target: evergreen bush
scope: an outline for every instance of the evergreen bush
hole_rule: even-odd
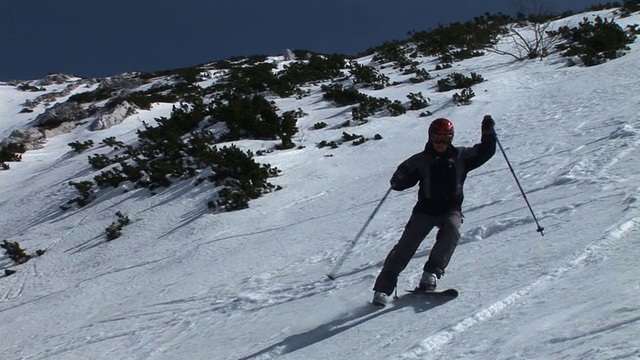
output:
[[[471,103],[471,99],[476,95],[470,87],[462,90],[461,93],[457,93],[453,94],[453,102],[458,105],[468,105]]]
[[[21,248],[20,244],[17,242],[12,242],[4,239],[2,244],[0,244],[0,248],[4,249],[7,256],[12,260],[19,264],[25,263],[33,257],[31,255],[27,254],[25,250]]]
[[[0,162],[20,162],[22,158],[22,153],[26,152],[26,145],[19,143],[10,143],[0,149]]]
[[[349,71],[353,79],[354,83],[359,84],[366,86],[375,86],[377,90],[383,88],[389,84],[389,77],[381,73],[373,67],[359,64],[355,62],[353,62]]]
[[[429,104],[430,99],[426,99],[422,93],[418,92],[419,93],[410,93],[406,96],[409,98],[410,102],[409,110],[419,110],[427,107]]]
[[[322,85],[323,98],[335,102],[339,106],[343,106],[350,105],[362,102],[367,99],[367,95],[360,93],[357,89],[351,88],[344,88],[340,83],[335,83],[330,85]]]
[[[111,241],[119,238],[122,234],[122,228],[130,224],[130,220],[127,215],[125,215],[119,211],[115,213],[117,220],[113,222],[105,229],[107,237],[107,241]]]
[[[472,71],[470,78],[460,73],[455,72],[448,75],[447,78],[438,80],[437,85],[438,91],[443,92],[455,89],[461,89],[468,88],[473,85],[485,81],[482,76]]]
[[[628,44],[633,43],[636,36],[628,33],[616,23],[612,20],[603,19],[599,16],[592,22],[586,17],[579,23],[577,27],[570,28],[566,26],[559,28],[557,32],[566,42],[555,46],[561,51],[563,56],[570,57],[578,57],[585,66],[592,66],[600,64],[610,59],[614,59],[624,55],[623,51],[629,50]]]
[[[94,145],[94,144],[93,140],[88,140],[83,142],[77,141],[69,143],[67,144],[77,153],[81,153],[90,148]]]

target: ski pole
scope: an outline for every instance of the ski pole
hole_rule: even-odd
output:
[[[542,236],[544,236],[543,232],[544,228],[540,226],[540,225],[527,198],[525,193],[522,188],[513,168],[501,144],[495,131],[494,130],[494,134],[497,143],[513,176],[522,195],[530,211],[537,226],[538,227],[536,231],[541,233]]]
[[[353,240],[352,240],[344,254],[342,256],[334,266],[330,273],[326,275],[330,280],[335,280],[337,276],[337,273],[354,247],[377,212],[390,193],[392,189],[389,188],[372,213],[367,220],[364,225]]]

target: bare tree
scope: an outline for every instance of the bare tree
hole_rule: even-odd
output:
[[[551,20],[553,17],[549,11],[545,9],[544,0],[512,0],[512,2],[519,10],[516,23],[507,26],[507,33],[502,42],[493,46],[486,50],[498,54],[511,56],[518,60],[541,58],[548,56],[555,46],[563,39],[558,35],[550,35]],[[507,45],[504,47],[499,50],[498,45]],[[510,45],[510,49],[506,49]]]
[[[551,22],[539,23],[533,23],[529,22],[524,25],[516,24],[512,24],[507,27],[508,32],[502,42],[487,49],[487,51],[493,52],[502,55],[509,55],[519,60],[541,58],[548,56],[555,46],[563,40],[559,35],[550,35],[548,31],[551,25]],[[498,46],[503,44],[512,45],[510,50],[498,49]]]

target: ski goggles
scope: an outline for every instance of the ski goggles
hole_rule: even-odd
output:
[[[453,135],[447,134],[441,134],[434,133],[431,137],[432,142],[438,144],[450,144],[452,141]]]

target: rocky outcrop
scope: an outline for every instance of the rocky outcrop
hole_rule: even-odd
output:
[[[10,144],[21,144],[25,146],[26,150],[30,150],[42,148],[46,140],[44,133],[40,129],[34,128],[26,128],[28,129],[15,130],[11,133],[9,137],[0,142],[0,148],[4,148]]]
[[[88,116],[88,111],[84,109],[81,105],[75,102],[66,102],[62,103],[59,103],[49,108],[43,113],[37,116],[35,120],[35,125],[44,128],[51,128],[56,127],[65,122],[73,122],[84,118]]]
[[[296,57],[292,50],[288,49],[285,49],[283,56],[284,56],[284,60],[290,61],[296,59]]]
[[[71,76],[65,74],[59,73],[52,73],[54,74],[49,74],[43,79],[39,81],[39,85],[42,86],[46,86],[54,84],[62,84],[66,83],[70,78],[71,80]]]
[[[104,114],[100,116],[94,121],[90,127],[90,130],[95,131],[103,130],[119,124],[123,122],[126,117],[135,111],[136,106],[125,101],[118,105],[109,113]]]
[[[75,82],[67,85],[62,91],[52,92],[47,93],[39,96],[32,100],[25,100],[24,106],[31,108],[34,108],[40,104],[44,103],[47,106],[52,103],[56,101],[60,98],[70,95],[72,91],[86,82]]]
[[[146,81],[134,76],[133,74],[120,74],[122,75],[115,76],[108,78],[102,79],[99,85],[98,90],[109,90],[113,91],[112,96],[122,95],[120,94],[126,93],[130,90],[138,87],[144,85]]]

